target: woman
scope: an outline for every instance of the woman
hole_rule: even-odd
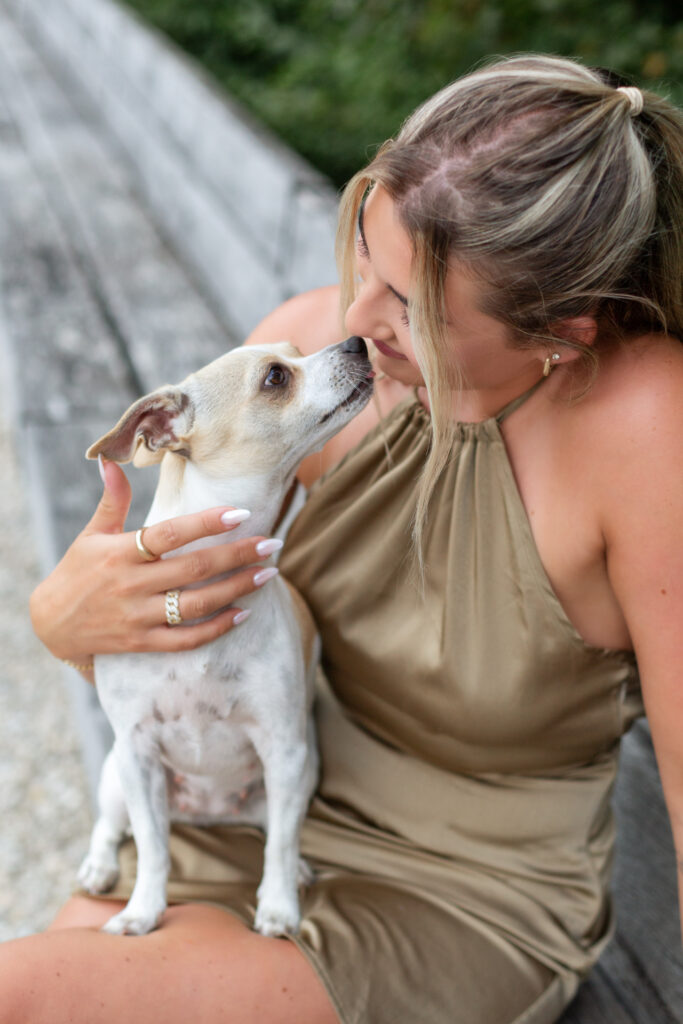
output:
[[[123,850],[123,880],[109,901],[75,897],[46,934],[4,945],[0,952],[0,1020],[16,1021],[266,1021],[506,1024],[555,1021],[611,934],[607,888],[613,835],[609,804],[619,738],[641,709],[637,663],[678,851],[683,850],[683,711],[679,691],[681,596],[681,293],[683,134],[679,112],[654,95],[614,84],[570,61],[531,56],[497,63],[453,84],[424,105],[345,191],[339,234],[345,331],[373,340],[382,421],[372,404],[300,471],[311,495],[292,527],[280,564],[310,603],[321,629],[325,656],[317,717],[324,772],[301,841],[317,877],[303,895],[304,923],[295,942],[264,939],[249,930],[262,841],[250,829],[175,830],[170,908],[159,931],[137,940],[96,932],[130,891],[131,849]],[[194,646],[231,627],[240,595],[253,589],[255,541],[210,549],[201,574],[208,580],[229,568],[250,565],[231,579],[181,594],[181,614],[191,620],[196,599],[221,612],[211,623],[169,630],[163,623],[163,590],[197,580],[188,561],[144,563],[123,524],[130,496],[121,470],[107,464],[104,497],[91,523],[32,598],[36,632],[57,656],[87,665],[93,652]],[[295,298],[268,317],[249,340],[260,343],[288,337],[305,353],[340,339],[336,287]],[[144,541],[155,555],[224,528],[221,509],[149,528]]]

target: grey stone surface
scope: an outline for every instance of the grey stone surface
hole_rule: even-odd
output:
[[[29,595],[41,576],[34,535],[20,445],[12,443],[4,402],[0,423],[0,513],[3,525],[0,531],[0,649],[3,653],[0,675],[0,893],[0,941],[23,936],[45,927],[71,892],[79,862],[86,850],[91,821],[87,783],[76,724],[60,664],[40,645],[31,628],[28,611]],[[0,366],[3,390],[11,388],[4,362]]]

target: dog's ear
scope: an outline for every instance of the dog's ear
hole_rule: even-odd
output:
[[[96,459],[100,454],[107,460],[125,464],[133,459],[135,466],[142,466],[161,461],[166,450],[182,451],[188,447],[188,436],[191,432],[194,419],[194,407],[188,394],[180,387],[163,387],[140,399],[129,408],[113,429],[91,446],[86,453],[87,459]]]

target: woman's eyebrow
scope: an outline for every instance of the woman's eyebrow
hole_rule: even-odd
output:
[[[363,221],[365,201],[367,197],[364,197],[360,205],[358,215],[358,227],[365,250],[370,258],[369,249],[365,235]],[[399,292],[391,285],[387,284],[386,286],[399,300],[404,306],[408,307],[408,299]]]

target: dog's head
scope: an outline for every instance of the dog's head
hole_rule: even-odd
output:
[[[90,447],[86,457],[93,459],[99,455],[122,464],[132,460],[138,466],[159,462],[168,450],[190,460],[211,475],[221,476],[223,467],[229,464],[231,472],[260,473],[279,465],[291,469],[304,457],[322,446],[365,406],[372,392],[372,370],[362,338],[353,337],[305,358],[289,343],[237,348],[199,370],[177,386],[162,387],[135,402],[111,431]]]

